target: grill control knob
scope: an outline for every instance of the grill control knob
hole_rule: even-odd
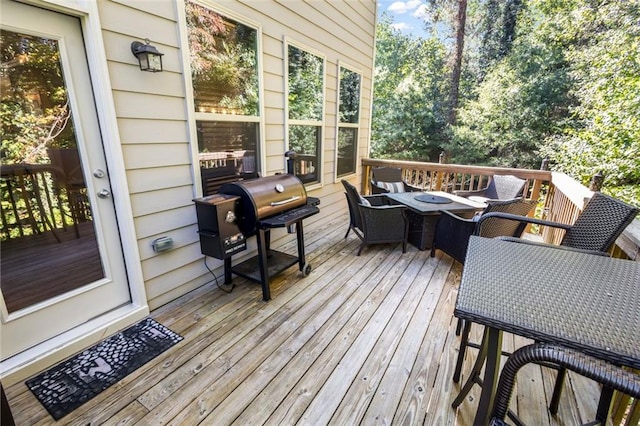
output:
[[[234,212],[234,211],[229,210],[231,211],[227,211],[225,218],[225,222],[228,223],[232,223],[236,220],[236,216]]]
[[[278,184],[275,186],[275,190],[279,193],[283,193],[285,189],[283,185],[282,184]]]

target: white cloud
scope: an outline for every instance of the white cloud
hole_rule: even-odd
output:
[[[420,6],[424,6],[421,0],[410,0],[405,2],[401,1],[397,1],[391,4],[387,9],[392,12],[399,14],[403,14],[413,10]]]
[[[407,31],[412,29],[412,27],[406,23],[404,22],[400,22],[402,23],[395,23],[390,25],[391,27],[400,31]]]
[[[429,16],[428,9],[426,5],[422,3],[412,14],[412,16],[418,19],[428,20],[426,19],[430,17]]]

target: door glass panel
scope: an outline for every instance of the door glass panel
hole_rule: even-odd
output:
[[[105,276],[97,242],[92,211],[88,195],[61,63],[58,42],[54,40],[4,30],[0,31],[0,115],[2,131],[0,194],[1,198],[1,292],[8,312],[12,313],[80,288]]]

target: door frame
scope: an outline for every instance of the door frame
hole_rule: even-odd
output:
[[[129,194],[126,172],[108,69],[97,2],[79,2],[75,0],[21,0],[28,4],[79,18],[81,23],[86,53],[98,120],[104,148],[105,160],[109,170],[112,193],[125,195],[113,197],[131,298],[130,304],[107,313],[23,352],[0,362],[0,377],[5,387],[18,382],[68,357],[147,316],[149,311]]]

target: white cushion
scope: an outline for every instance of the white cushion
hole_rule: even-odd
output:
[[[390,192],[391,193],[398,193],[405,192],[405,188],[403,182],[384,182],[378,181],[376,185]]]

